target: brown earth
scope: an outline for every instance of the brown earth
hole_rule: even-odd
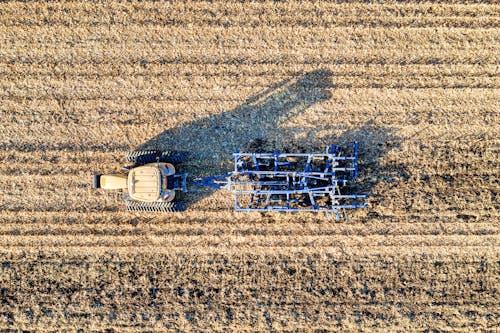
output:
[[[497,331],[500,322],[499,271],[499,86],[500,6],[494,2],[454,1],[434,4],[425,2],[266,2],[141,2],[63,3],[49,2],[0,2],[0,329],[38,331],[249,331],[403,331]],[[247,149],[257,144],[268,150],[315,151],[331,143],[348,144],[354,140],[360,141],[360,180],[355,189],[370,194],[368,209],[349,211],[347,220],[336,221],[322,215],[248,214],[232,212],[230,194],[193,188],[187,199],[190,205],[186,213],[157,215],[126,213],[120,194],[91,190],[91,174],[119,171],[127,150],[138,148],[175,148],[194,152],[185,168],[193,177],[221,173],[230,168],[230,154],[236,148]]]

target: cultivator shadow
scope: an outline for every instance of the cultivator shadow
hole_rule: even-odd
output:
[[[333,213],[338,218],[345,217],[344,209],[354,209],[368,206],[363,199],[368,196],[361,194],[342,194],[341,190],[348,182],[357,178],[358,172],[358,145],[356,141],[353,145],[353,152],[351,156],[344,156],[342,147],[332,145],[323,153],[244,153],[237,151],[233,154],[234,160],[234,171],[223,175],[201,178],[194,181],[195,185],[206,186],[218,189],[223,188],[233,193],[234,201],[234,210],[241,211],[317,212]]]

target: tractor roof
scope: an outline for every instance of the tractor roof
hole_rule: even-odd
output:
[[[132,198],[136,200],[149,202],[158,200],[160,196],[161,178],[159,169],[155,166],[141,166],[130,170],[128,177],[128,191]]]

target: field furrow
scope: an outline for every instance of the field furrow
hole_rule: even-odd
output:
[[[316,47],[312,44],[310,48],[258,47],[251,46],[228,48],[201,48],[189,46],[170,48],[165,48],[160,44],[155,45],[145,44],[120,44],[111,46],[101,43],[90,43],[85,46],[73,46],[58,45],[56,49],[44,45],[34,49],[15,48],[11,49],[0,49],[0,58],[4,63],[11,64],[24,63],[60,65],[78,64],[83,65],[95,63],[113,65],[150,63],[157,64],[176,64],[181,63],[205,65],[236,65],[240,64],[249,65],[253,64],[262,65],[286,65],[295,63],[299,64],[320,66],[324,64],[332,65],[337,64],[417,64],[421,65],[442,64],[498,64],[498,57],[495,53],[495,45],[482,45],[478,43],[467,48],[467,53],[462,45],[451,47],[432,46],[424,42],[419,41],[395,46],[370,46],[364,45],[357,49],[347,45],[340,45],[334,48],[330,46]]]

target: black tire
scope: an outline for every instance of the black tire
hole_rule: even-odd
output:
[[[100,182],[101,176],[100,174],[97,174],[93,175],[93,184],[92,188],[95,189],[101,188],[101,184]]]
[[[126,153],[125,157],[127,162],[133,163],[136,164],[143,164],[156,162],[160,152],[155,150],[139,150],[137,151],[130,151]]]
[[[144,202],[133,200],[128,199],[125,200],[126,206],[127,211],[142,212],[153,212],[164,213],[177,212],[181,212],[186,210],[186,206],[184,202],[180,201],[176,202]]]
[[[187,152],[179,151],[170,151],[148,150],[140,150],[138,151],[131,151],[127,152],[126,157],[127,162],[133,163],[136,165],[141,165],[149,163],[153,163],[157,161],[167,163],[182,163],[186,161],[187,157]]]
[[[178,163],[182,163],[186,161],[188,156],[188,153],[184,151],[162,151],[160,157],[160,162],[171,163],[175,164]]]

